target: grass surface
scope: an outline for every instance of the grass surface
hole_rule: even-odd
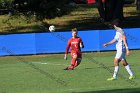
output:
[[[107,81],[106,78],[111,77],[113,69],[114,69],[113,65],[113,61],[115,53],[116,52],[103,52],[87,53],[83,53],[83,58],[82,62],[75,70],[69,71],[64,71],[63,69],[69,65],[71,60],[70,56],[69,56],[67,61],[63,60],[63,54],[43,55],[18,56],[10,56],[0,57],[0,93],[139,93],[140,91],[140,84],[139,76],[140,78],[139,67],[139,59],[140,51],[138,50],[134,50],[136,51],[131,51],[131,55],[127,57],[127,59],[132,68],[136,75],[136,79],[132,81],[128,80],[129,75],[128,74],[121,64],[119,65],[121,66],[119,74],[118,80],[114,81]]]
[[[49,24],[50,25],[55,25],[56,27],[56,31],[69,31],[71,28],[76,27],[80,30],[84,30],[105,29],[109,29],[109,26],[105,24],[108,24],[108,22],[102,22],[99,18],[98,10],[97,10],[96,6],[92,5],[78,5],[74,7],[73,7],[71,12],[67,15],[65,15],[61,17],[57,17],[53,19],[44,19],[43,21],[39,21],[35,20],[34,16],[28,17],[26,17],[22,15],[18,16],[14,16],[10,17],[7,15],[1,15],[0,18],[0,33],[12,33],[35,32],[43,32],[48,31]],[[136,11],[136,6],[132,5],[130,5],[124,7],[124,15],[125,19],[123,22],[123,27],[126,28],[140,27],[140,16],[138,11]],[[41,25],[43,24],[44,26]]]

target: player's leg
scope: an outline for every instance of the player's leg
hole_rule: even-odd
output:
[[[127,62],[126,60],[125,53],[123,53],[122,58],[122,63],[125,68],[129,74],[131,76],[129,78],[130,80],[135,78],[130,66]]]
[[[116,79],[117,79],[117,77],[119,70],[119,63],[121,60],[117,58],[115,58],[114,61],[114,67],[115,65],[114,70],[113,78]]]
[[[119,63],[121,60],[120,61],[121,55],[122,54],[121,51],[118,50],[114,59],[114,67],[115,65],[114,70],[113,77],[111,78],[106,79],[109,80],[116,80],[117,79],[117,75],[119,71]]]
[[[72,51],[71,56],[72,56],[71,65],[64,70],[73,70],[77,61],[77,53],[73,52]]]
[[[117,58],[115,58],[114,61],[114,67],[115,65],[114,70],[113,77],[106,79],[109,80],[116,80],[117,78],[117,77],[119,70],[119,63],[121,60]]]
[[[126,52],[124,50],[121,57],[122,59],[122,63],[125,68],[129,74],[130,75],[129,79],[134,79],[135,78],[130,66],[127,62],[126,59]]]
[[[81,58],[77,58],[77,60],[74,65],[74,68],[78,66],[81,62],[82,59]]]
[[[76,64],[77,66],[77,56],[78,58],[77,53],[73,53],[72,56],[71,64],[70,68],[74,69],[75,67]]]
[[[76,61],[74,65],[74,67],[77,67],[81,62],[82,58],[82,54],[81,53],[77,53],[77,57]]]

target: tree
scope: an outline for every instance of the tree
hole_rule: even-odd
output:
[[[116,20],[116,19],[123,20],[123,10],[124,0],[97,0],[98,10],[101,18],[102,18],[107,21]]]
[[[69,1],[70,0],[2,0],[7,4],[8,4],[6,8],[4,8],[8,10],[9,11],[13,11],[16,15],[18,11],[18,13],[20,13],[29,14],[27,13],[35,14],[40,17],[47,18],[53,18],[57,16],[61,16],[61,15],[65,14],[66,11],[65,10],[67,9],[67,5]],[[1,2],[1,0],[0,0],[0,4]]]
[[[138,10],[140,10],[140,0],[136,0],[137,11]]]

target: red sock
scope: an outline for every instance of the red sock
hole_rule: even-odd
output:
[[[76,58],[73,58],[71,62],[71,66],[70,66],[67,68],[73,69],[75,67],[75,63],[77,66],[77,62]]]
[[[74,64],[74,68],[78,66],[78,65],[81,63],[76,61],[75,66]]]

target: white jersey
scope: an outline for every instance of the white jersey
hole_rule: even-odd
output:
[[[113,38],[117,40],[116,48],[117,52],[115,58],[122,60],[126,59],[125,58],[125,54],[126,50],[123,42],[123,38],[122,40],[124,34],[123,30],[121,28],[117,30],[116,33],[115,37]]]
[[[125,48],[122,38],[124,34],[124,32],[120,27],[116,32],[116,34],[114,38],[115,39],[117,40],[116,49],[117,50],[124,50]]]

